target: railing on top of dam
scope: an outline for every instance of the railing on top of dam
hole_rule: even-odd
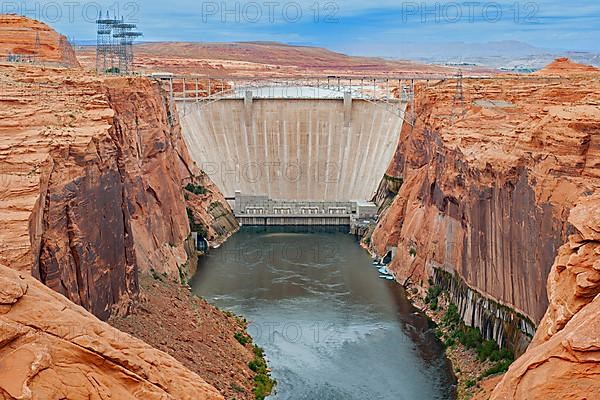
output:
[[[168,74],[150,74],[152,78],[168,81],[171,101],[183,104],[182,111],[185,115],[190,104],[203,106],[218,101],[228,99],[247,99],[249,95],[253,99],[279,99],[300,100],[304,99],[325,100],[342,100],[349,94],[353,100],[361,100],[385,107],[387,111],[391,112],[412,125],[414,121],[412,117],[406,115],[406,103],[414,104],[414,77],[397,78],[393,80],[388,78],[344,78],[340,77],[318,78],[275,78],[271,79],[225,78],[216,79],[208,77],[190,76],[180,76]],[[409,107],[410,113],[415,108]]]

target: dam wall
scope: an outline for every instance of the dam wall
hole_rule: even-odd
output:
[[[397,146],[403,122],[401,117],[380,104],[344,97],[344,99],[251,99],[223,99],[209,103],[177,102],[184,137],[193,159],[219,187],[227,198],[232,199],[237,191],[250,195],[264,195],[272,199],[299,201],[338,201],[367,200],[373,197]]]

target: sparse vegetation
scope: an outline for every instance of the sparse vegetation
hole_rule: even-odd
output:
[[[242,345],[244,346],[252,341],[250,337],[246,334],[242,332],[235,332],[234,334],[234,338]]]
[[[204,187],[200,185],[196,185],[192,183],[188,183],[185,187],[185,190],[191,193],[198,195],[202,195],[207,193],[207,191]]]
[[[192,232],[196,232],[203,237],[207,237],[207,229],[202,225],[195,222],[193,211],[188,207],[186,209],[190,225],[190,229]]]
[[[263,400],[272,392],[273,388],[276,384],[276,381],[271,378],[268,369],[264,356],[264,350],[255,344],[253,350],[255,358],[248,363],[248,367],[257,374],[254,379],[255,385],[254,392],[256,400]]]
[[[245,389],[239,385],[235,383],[232,383],[230,386],[230,388],[234,391],[238,393],[244,393],[245,391]]]
[[[484,372],[482,374],[480,378],[484,378],[493,375],[506,372],[509,368],[513,361],[512,358],[511,359],[507,359],[499,361],[495,365]]]
[[[187,266],[178,266],[178,270],[179,274],[180,282],[182,285],[185,285],[189,284],[189,280],[187,272]]]
[[[436,311],[438,306],[438,298],[441,293],[442,293],[442,289],[440,286],[434,285],[430,285],[428,292],[426,296],[425,301],[429,306],[432,310]]]
[[[443,329],[439,329],[440,334],[439,336],[447,347],[451,347],[458,343],[462,344],[465,348],[474,350],[477,354],[477,359],[482,362],[488,360],[495,363],[491,368],[482,373],[479,379],[496,374],[506,372],[511,364],[514,360],[513,354],[507,349],[500,349],[497,343],[492,340],[484,340],[480,333],[479,329],[467,326],[463,323],[456,305],[451,302],[442,318],[441,325]],[[441,293],[435,286],[431,286],[427,295],[428,303],[437,305],[437,298]],[[476,382],[470,386],[468,381],[466,385],[467,388],[473,386]]]
[[[150,270],[152,276],[154,280],[163,281],[162,277],[153,269]]]

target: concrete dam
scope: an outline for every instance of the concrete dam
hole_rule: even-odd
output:
[[[324,218],[333,224],[339,224],[354,216],[358,218],[368,217],[375,211],[364,202],[371,200],[395,151],[403,123],[402,113],[390,112],[390,107],[365,99],[352,99],[350,92],[336,98],[253,98],[251,92],[237,98],[227,98],[206,102],[176,102],[185,140],[194,160],[218,186],[229,200],[236,199],[234,208],[237,218],[248,216],[270,217],[271,221],[253,219],[241,222],[252,224],[279,224],[295,224],[294,219],[300,216],[311,216],[303,224],[314,224]],[[395,108],[404,111],[405,104],[398,102]]]

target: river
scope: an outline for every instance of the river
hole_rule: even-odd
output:
[[[347,234],[347,228],[249,228],[244,228],[219,249],[213,250],[199,261],[199,268],[191,283],[193,291],[219,307],[244,316],[250,323],[248,330],[257,344],[264,348],[273,376],[277,381],[276,391],[268,400],[354,400],[451,399],[453,379],[442,349],[427,321],[407,300],[403,288],[395,282],[381,279],[368,253],[361,248],[353,236]]]

